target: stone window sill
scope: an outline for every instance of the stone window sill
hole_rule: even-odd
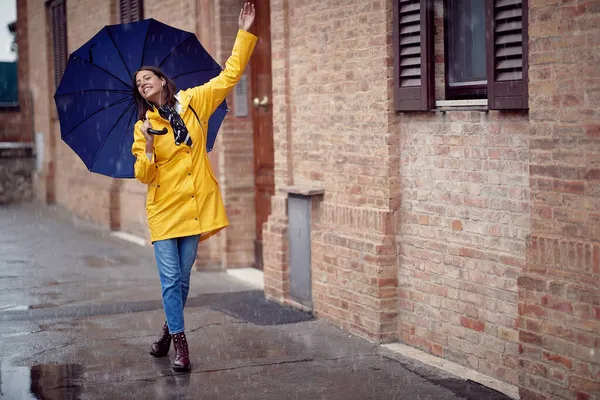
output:
[[[435,102],[436,108],[432,111],[436,112],[459,111],[488,111],[488,99],[475,99],[473,100],[439,100]]]

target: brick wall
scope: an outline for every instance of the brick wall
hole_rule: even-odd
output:
[[[401,138],[401,212],[398,216],[400,315],[400,337],[405,342],[511,383],[517,384],[518,334],[516,329],[517,307],[517,280],[525,260],[525,242],[529,233],[528,128],[526,115],[510,113],[467,111],[450,111],[446,113],[411,114],[406,112],[398,116],[396,128]]]
[[[402,113],[395,116],[395,128],[401,139],[400,151],[402,162],[399,172],[402,190],[401,211],[397,216],[399,250],[398,265],[400,324],[399,335],[402,341],[513,384],[518,383],[518,333],[516,326],[518,307],[517,279],[525,262],[525,243],[530,230],[530,206],[528,133],[529,129],[527,112],[448,111],[433,113]],[[435,100],[445,100],[443,1],[436,0],[434,4],[435,26]]]
[[[521,344],[520,387],[522,399],[600,399],[600,130],[600,115],[597,110],[600,99],[600,5],[599,1],[549,0],[545,1],[530,1],[530,123],[530,180],[532,192],[531,236],[527,244],[527,264],[519,281],[519,332]]]
[[[271,298],[290,303],[287,238],[286,185],[322,187],[326,190],[312,229],[312,294],[315,313],[365,337],[385,341],[394,338],[520,387],[522,396],[533,398],[589,398],[598,388],[598,294],[599,180],[598,113],[593,105],[598,103],[598,1],[530,1],[530,112],[460,111],[397,114],[392,111],[391,1],[349,2],[272,0],[273,82],[276,196],[272,199],[273,211],[265,228],[265,293]],[[435,1],[436,99],[444,99],[443,2]],[[560,13],[552,12],[559,3]]]
[[[387,71],[385,67],[388,61],[388,23],[391,16],[383,2],[349,2],[271,1],[275,164],[275,181],[277,194],[272,202],[273,210],[265,231],[265,282],[267,295],[282,301],[288,300],[286,195],[282,188],[287,185],[324,187],[325,191],[319,214],[313,215],[312,248],[312,280],[313,306],[315,314],[362,335],[377,340],[390,341],[396,334],[396,249],[392,226],[390,176],[397,173],[398,160],[392,149],[395,141],[389,128]]]

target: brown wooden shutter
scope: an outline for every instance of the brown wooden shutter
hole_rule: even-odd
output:
[[[138,21],[143,19],[143,0],[120,0],[120,17],[121,23],[126,23]]]
[[[434,81],[433,46],[434,42],[433,5],[433,0],[395,0],[393,10],[394,81],[395,89],[395,111],[424,111],[431,110],[434,106]]]
[[[486,0],[486,21],[488,94],[488,109],[528,109],[528,7],[527,0]]]
[[[120,19],[121,23],[125,23],[129,22],[131,2],[130,0],[120,0]]]
[[[54,76],[56,88],[59,84],[65,69],[68,57],[67,46],[66,10],[65,5],[65,0],[54,0],[49,3],[49,7],[51,19],[52,29],[53,54],[54,58]]]

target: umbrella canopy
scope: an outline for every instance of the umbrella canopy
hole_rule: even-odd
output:
[[[135,158],[131,153],[134,126],[137,121],[137,109],[133,95],[132,76],[141,66],[154,66],[159,68],[176,83],[178,89],[185,89],[203,84],[219,74],[222,69],[203,47],[193,33],[177,29],[152,19],[137,22],[106,26],[90,40],[70,55],[64,74],[54,96],[59,118],[62,138],[82,160],[90,171],[117,178],[133,178]],[[212,150],[218,130],[227,112],[227,106],[225,100],[213,114],[209,120],[206,150]]]

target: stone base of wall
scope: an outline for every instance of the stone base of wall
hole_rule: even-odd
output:
[[[33,146],[28,143],[0,143],[0,204],[23,202],[29,201],[33,199],[33,182],[32,178],[35,165],[35,160],[33,154]]]

